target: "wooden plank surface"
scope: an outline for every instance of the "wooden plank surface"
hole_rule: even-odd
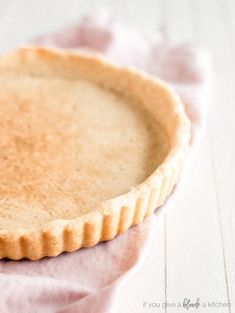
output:
[[[160,27],[166,32],[170,40],[176,42],[183,41],[199,43],[208,48],[213,56],[214,70],[214,94],[209,113],[204,137],[194,156],[190,183],[180,189],[166,216],[159,219],[156,237],[151,244],[151,248],[144,264],[126,280],[118,295],[116,313],[166,312],[170,313],[184,312],[184,308],[166,307],[162,306],[166,300],[169,305],[181,303],[185,297],[195,301],[198,296],[201,302],[230,302],[232,307],[200,307],[194,312],[235,312],[235,150],[235,86],[235,21],[234,17],[235,7],[235,0],[152,0],[146,1],[134,0],[124,1],[106,0],[101,3],[118,14],[125,22],[143,29],[155,30]],[[78,20],[83,14],[99,6],[100,1],[62,0],[39,0],[6,1],[0,0],[0,51],[7,50],[35,35],[49,31]],[[162,308],[153,307],[149,309],[145,303],[154,304],[160,303]]]
[[[214,64],[214,88],[216,92],[213,97],[213,101],[210,112],[208,122],[208,133],[210,149],[210,154],[213,171],[213,175],[216,197],[218,216],[222,246],[223,259],[228,301],[231,303],[231,312],[235,312],[235,275],[234,271],[235,267],[235,234],[234,230],[235,214],[235,177],[234,173],[235,161],[234,145],[235,133],[234,121],[235,113],[234,97],[235,93],[234,83],[235,79],[235,68],[234,45],[235,29],[230,11],[235,9],[234,2],[227,1],[216,1],[208,0],[204,6],[203,10],[203,14],[199,14],[200,10],[200,6],[204,3],[203,1],[193,2],[192,9],[198,17],[195,21],[196,29],[195,38],[213,52]],[[211,18],[208,24],[208,14]]]

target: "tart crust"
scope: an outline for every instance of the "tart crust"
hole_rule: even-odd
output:
[[[179,98],[169,86],[159,79],[153,78],[144,73],[132,68],[120,68],[104,61],[102,57],[85,55],[74,52],[66,52],[48,49],[27,47],[19,49],[13,52],[0,57],[0,74],[7,73],[17,75],[27,75],[39,77],[50,77],[59,76],[69,80],[84,79],[112,91],[133,99],[143,105],[162,126],[166,132],[170,142],[170,148],[164,160],[144,182],[136,186],[126,193],[102,203],[92,211],[73,219],[56,219],[33,229],[20,228],[13,231],[6,228],[0,230],[0,258],[8,258],[18,260],[24,258],[36,260],[46,256],[55,256],[64,251],[74,251],[82,247],[91,247],[99,242],[108,240],[125,231],[133,225],[139,223],[146,217],[153,213],[156,208],[161,206],[172,191],[177,182],[188,151],[190,138],[190,123],[184,111],[184,107]]]

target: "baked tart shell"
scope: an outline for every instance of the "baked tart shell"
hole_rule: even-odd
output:
[[[188,152],[190,139],[190,123],[180,99],[174,91],[162,80],[150,76],[133,68],[121,68],[109,63],[98,56],[87,55],[74,52],[66,52],[49,49],[25,47],[0,57],[0,73],[11,73],[38,76],[62,76],[70,80],[76,80],[77,77],[88,80],[105,88],[135,99],[147,108],[149,112],[161,122],[170,140],[170,148],[164,160],[144,182],[136,186],[126,193],[102,203],[94,210],[86,214],[73,219],[56,219],[33,229],[20,228],[15,230],[0,229],[0,258],[9,258],[15,260],[25,258],[36,260],[46,256],[56,256],[65,251],[71,252],[83,247],[91,247],[102,241],[110,240],[129,229],[133,225],[137,224],[153,213],[156,208],[160,207],[171,193],[178,180]]]

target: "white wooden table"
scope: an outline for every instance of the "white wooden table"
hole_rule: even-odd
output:
[[[183,308],[172,307],[175,304],[182,303],[184,298],[189,298],[193,303],[199,297],[201,305],[198,309],[191,308],[187,312],[209,312],[230,313],[235,312],[235,120],[235,0],[229,0],[145,0],[124,0],[114,1],[108,0],[101,2],[128,23],[141,28],[154,30],[160,26],[165,28],[170,39],[174,41],[193,41],[209,48],[213,56],[214,70],[214,94],[203,139],[194,158],[195,165],[191,172],[191,183],[184,188],[184,197],[178,197],[165,217],[160,218],[157,233],[144,265],[126,281],[118,295],[116,313],[166,312],[171,313],[187,311]],[[0,51],[7,50],[35,35],[40,34],[77,20],[80,16],[97,6],[101,1],[63,0],[20,0],[0,0]],[[216,303],[232,304],[217,307]],[[168,307],[163,307],[167,301]],[[156,307],[159,303],[161,308]],[[206,306],[202,307],[203,302]]]

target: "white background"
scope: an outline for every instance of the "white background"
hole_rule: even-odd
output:
[[[127,23],[140,28],[154,30],[164,28],[171,40],[196,42],[210,49],[213,56],[214,70],[214,88],[213,99],[208,116],[207,124],[201,144],[194,158],[194,165],[191,171],[191,182],[184,189],[184,195],[176,199],[165,217],[160,218],[157,233],[144,265],[126,281],[118,295],[116,313],[165,312],[169,313],[182,312],[186,310],[173,308],[161,309],[143,307],[143,302],[154,303],[181,303],[186,296],[194,302],[198,296],[201,302],[231,302],[231,308],[199,308],[188,312],[235,312],[235,142],[235,5],[234,0],[175,0],[117,1],[47,0],[34,1],[26,0],[0,0],[0,47],[1,51],[11,48],[33,36],[52,30],[69,23],[78,21],[79,17],[102,4],[117,14]]]

